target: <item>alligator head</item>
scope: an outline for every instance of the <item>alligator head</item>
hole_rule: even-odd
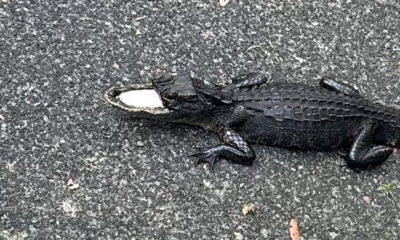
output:
[[[168,74],[151,80],[152,84],[134,84],[124,87],[116,87],[109,90],[105,95],[106,100],[111,104],[130,113],[134,118],[143,118],[159,120],[169,122],[174,122],[200,125],[204,125],[198,121],[208,116],[211,117],[214,109],[221,105],[230,103],[232,98],[230,93],[218,86],[186,75],[181,75],[173,76]]]

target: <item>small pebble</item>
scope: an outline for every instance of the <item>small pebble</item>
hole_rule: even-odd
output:
[[[142,147],[145,145],[144,142],[140,141],[137,141],[137,146]]]
[[[267,238],[269,234],[268,230],[264,228],[261,230],[261,234],[262,234],[264,238]]]
[[[244,238],[244,237],[241,233],[237,232],[234,232],[235,238],[235,240],[243,240]]]
[[[224,189],[225,188],[229,188],[230,186],[229,182],[228,181],[224,181],[223,184]]]
[[[124,186],[127,185],[128,182],[126,181],[128,180],[122,179],[119,184],[120,186]]]

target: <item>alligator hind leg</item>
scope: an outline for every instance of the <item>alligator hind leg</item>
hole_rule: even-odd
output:
[[[209,164],[212,171],[215,163],[219,161],[220,157],[239,164],[247,165],[251,165],[255,158],[255,154],[253,149],[242,138],[231,126],[242,123],[246,119],[246,115],[245,110],[242,106],[238,106],[232,115],[229,115],[221,120],[217,127],[217,131],[219,136],[227,145],[222,144],[217,146],[207,148],[203,151],[189,156],[197,158],[197,163],[205,162]]]
[[[372,146],[372,139],[375,128],[373,123],[369,122],[364,123],[360,131],[356,137],[354,142],[350,150],[346,156],[342,156],[345,160],[347,162],[347,166],[352,169],[367,169],[378,166],[385,162],[389,158],[393,152],[393,148],[385,146]]]
[[[255,86],[260,85],[267,82],[267,79],[265,75],[260,73],[249,73],[247,74],[240,75],[238,76],[233,78],[232,81],[235,87],[236,88],[240,88],[251,87]]]
[[[341,82],[337,81],[331,77],[326,77],[325,75],[320,81],[320,87],[327,89],[331,91],[335,91],[335,92],[344,94],[344,95],[352,97],[355,96],[361,96],[358,90],[355,89],[355,88],[348,84]]]

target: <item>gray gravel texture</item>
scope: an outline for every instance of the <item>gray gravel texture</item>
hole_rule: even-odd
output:
[[[209,146],[220,142],[216,136],[199,128],[131,119],[124,113],[107,105],[102,95],[112,86],[149,81],[157,69],[171,73],[185,73],[219,83],[229,82],[231,77],[250,71],[275,72],[276,81],[284,80],[316,84],[322,75],[331,75],[357,86],[366,97],[389,104],[400,104],[400,4],[399,0],[341,1],[267,1],[233,0],[222,9],[217,0],[109,1],[0,0],[0,239],[289,239],[289,221],[293,217],[299,221],[301,239],[400,239],[400,190],[393,187],[388,197],[377,188],[384,184],[399,184],[399,155],[394,155],[382,167],[358,174],[340,166],[344,162],[334,153],[301,152],[255,145],[258,160],[250,168],[222,161],[218,164],[213,175],[205,165],[196,165],[186,156],[196,151],[195,147]],[[68,172],[80,188],[72,192],[65,187]],[[254,215],[242,215],[244,204],[256,204],[258,208]]]

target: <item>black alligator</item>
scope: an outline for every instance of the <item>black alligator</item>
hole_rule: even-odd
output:
[[[212,170],[217,161],[222,158],[240,164],[251,165],[257,156],[249,143],[263,144],[273,146],[297,149],[324,151],[337,151],[346,162],[346,166],[356,170],[367,169],[380,165],[388,159],[396,148],[400,147],[400,110],[370,101],[364,97],[353,87],[345,83],[338,81],[331,77],[322,77],[319,86],[291,83],[275,83],[269,82],[266,76],[260,73],[250,73],[233,78],[232,84],[221,86],[184,75],[173,76],[168,74],[152,79],[152,85],[142,85],[136,84],[120,88],[113,88],[104,95],[108,102],[131,113],[135,117],[153,119],[170,122],[196,125],[215,132],[223,140],[224,144],[206,148],[198,153],[189,156],[197,158],[197,163],[204,162],[209,163]],[[121,93],[140,89],[154,89],[157,93],[161,100],[163,106],[154,108],[142,107],[136,107],[123,103],[118,97]]]

